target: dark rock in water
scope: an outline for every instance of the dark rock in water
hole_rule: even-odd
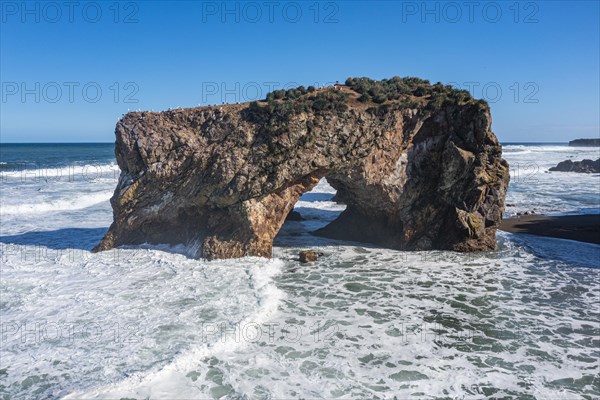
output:
[[[287,215],[286,220],[287,221],[301,221],[305,220],[301,215],[299,212],[293,210]]]
[[[593,138],[589,139],[579,139],[573,140],[569,142],[569,146],[582,147],[600,147],[600,138]]]
[[[535,211],[531,210],[532,211],[518,212],[517,212],[516,216],[527,215],[535,215],[536,213]]]
[[[600,173],[600,158],[594,161],[589,159],[585,159],[581,161],[574,161],[568,160],[561,162],[555,167],[549,168],[549,171],[567,172],[588,173]]]
[[[319,256],[323,255],[322,253],[314,251],[315,250],[304,250],[299,252],[299,258],[300,262],[304,263],[313,262],[317,260]]]
[[[491,115],[487,103],[472,99],[468,92],[452,90],[443,85],[431,85],[416,78],[395,79],[368,83],[397,89],[393,96],[371,99],[358,84],[308,92],[300,90],[261,102],[154,112],[134,112],[126,114],[116,125],[116,158],[122,173],[111,201],[114,217],[111,227],[94,251],[106,250],[124,244],[157,243],[182,244],[198,249],[196,256],[211,259],[251,256],[271,256],[273,239],[300,196],[310,190],[324,177],[338,190],[338,197],[348,206],[338,219],[317,233],[324,236],[362,241],[397,249],[447,249],[459,251],[494,250],[496,229],[501,221],[509,175],[508,165],[502,158],[501,146],[490,129]]]

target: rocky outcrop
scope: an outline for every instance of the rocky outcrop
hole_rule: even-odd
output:
[[[304,250],[299,252],[299,261],[302,263],[307,263],[316,261],[319,257],[323,255],[322,253],[312,250]]]
[[[569,146],[580,147],[600,147],[600,138],[592,138],[588,139],[579,139],[573,140],[569,142]]]
[[[585,159],[581,161],[576,161],[568,160],[561,162],[555,167],[549,168],[549,171],[567,172],[588,173],[600,173],[600,158],[594,161],[589,159]]]
[[[369,97],[364,88],[356,85],[282,93],[264,102],[152,112],[129,112],[117,123],[115,152],[121,175],[111,202],[115,220],[95,251],[104,250],[125,244],[152,243],[185,244],[194,250],[196,256],[210,259],[249,256],[271,256],[273,239],[300,196],[311,189],[324,177],[338,190],[338,196],[348,207],[338,219],[318,233],[330,237],[363,241],[398,249],[447,249],[465,251],[495,249],[495,230],[501,220],[509,175],[507,163],[501,158],[501,147],[490,129],[491,117],[488,105],[440,84],[432,86],[423,80],[394,80],[384,81],[384,88],[397,87],[392,92]]]

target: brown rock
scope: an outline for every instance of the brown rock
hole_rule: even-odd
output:
[[[414,96],[381,105],[356,101],[360,94],[341,85],[339,90],[325,90],[288,100],[174,110],[163,112],[135,112],[126,114],[117,124],[115,154],[122,172],[112,200],[114,221],[95,251],[106,250],[123,244],[155,243],[184,244],[196,249],[196,256],[209,259],[251,256],[271,257],[273,239],[301,195],[310,190],[324,177],[338,190],[337,198],[348,207],[338,219],[317,233],[324,236],[362,241],[398,249],[448,249],[462,251],[495,249],[495,231],[501,220],[509,176],[508,165],[501,157],[501,146],[490,129],[491,117],[487,104],[471,99],[434,105],[429,96]]]
[[[321,254],[313,250],[304,250],[299,252],[299,259],[301,263],[305,263],[312,262],[316,261]]]

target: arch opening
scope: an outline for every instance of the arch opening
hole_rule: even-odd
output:
[[[274,246],[283,247],[310,247],[321,246],[328,243],[323,238],[315,235],[314,233],[330,224],[338,218],[346,208],[346,204],[340,201],[336,200],[337,190],[330,185],[325,177],[320,179],[317,185],[309,191],[301,195],[297,202],[287,216],[281,228],[275,237],[274,242]]]

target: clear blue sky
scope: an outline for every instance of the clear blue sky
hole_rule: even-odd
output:
[[[599,1],[475,2],[297,2],[260,0],[256,2],[104,2],[79,1],[76,7],[64,2],[2,2],[0,78],[2,82],[1,142],[113,141],[115,121],[129,109],[153,110],[249,100],[266,95],[269,85],[323,84],[353,76],[366,76],[378,79],[395,76],[418,76],[434,82],[454,83],[466,88],[472,82],[472,95],[489,99],[493,116],[493,129],[501,141],[565,141],[580,137],[599,137],[600,14]]]

